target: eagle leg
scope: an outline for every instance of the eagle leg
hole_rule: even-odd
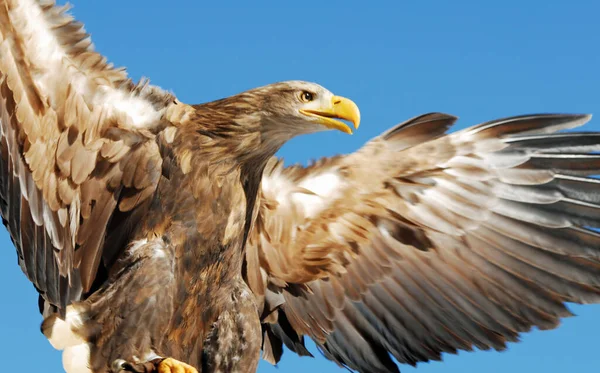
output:
[[[197,369],[187,364],[171,358],[159,358],[143,363],[130,363],[120,359],[113,361],[113,373],[119,373],[125,372],[130,373],[198,373]]]

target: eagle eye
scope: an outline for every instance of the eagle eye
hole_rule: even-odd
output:
[[[300,95],[300,97],[301,101],[305,102],[309,102],[314,100],[314,96],[313,93],[306,91],[302,91]]]

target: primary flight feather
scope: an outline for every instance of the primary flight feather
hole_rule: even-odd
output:
[[[564,302],[589,303],[600,301],[600,235],[592,229],[600,226],[598,182],[600,139],[599,133],[560,132],[586,123],[589,115],[543,114],[500,119],[446,135],[456,118],[442,113],[423,114],[391,129],[352,154],[323,159],[308,167],[285,167],[273,154],[293,136],[331,129],[349,133],[360,124],[360,113],[355,103],[311,82],[292,81],[273,84],[200,105],[189,105],[146,81],[135,84],[94,50],[82,26],[51,1],[0,0],[0,205],[2,217],[17,250],[19,265],[39,292],[43,331],[55,348],[62,350],[66,373],[145,372],[254,372],[260,356],[273,363],[280,361],[284,346],[301,355],[309,355],[303,337],[310,336],[328,359],[360,372],[398,372],[393,359],[408,364],[441,359],[442,353],[474,349],[502,349],[532,327],[551,329],[570,314]]]

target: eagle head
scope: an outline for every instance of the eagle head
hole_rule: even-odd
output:
[[[358,128],[360,121],[360,112],[356,104],[349,99],[335,95],[318,84],[304,81],[285,81],[256,88],[219,100],[192,106],[195,111],[190,122],[193,126],[189,128],[198,133],[208,134],[211,139],[220,139],[220,148],[227,149],[230,154],[250,164],[255,165],[263,163],[276,153],[283,144],[295,136],[326,130],[338,130],[349,134],[353,133],[349,123],[354,129]]]
[[[278,132],[285,131],[291,135],[295,135],[326,130],[339,130],[345,133],[352,134],[352,128],[345,121],[350,122],[355,129],[359,127],[360,119],[360,112],[356,104],[350,99],[336,95],[318,84],[304,81],[288,81],[271,84],[248,92],[262,97],[262,124],[268,132]]]

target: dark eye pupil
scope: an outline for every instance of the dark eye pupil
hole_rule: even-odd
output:
[[[303,94],[303,98],[308,101],[312,101],[313,97],[313,95],[309,92],[304,92]]]

